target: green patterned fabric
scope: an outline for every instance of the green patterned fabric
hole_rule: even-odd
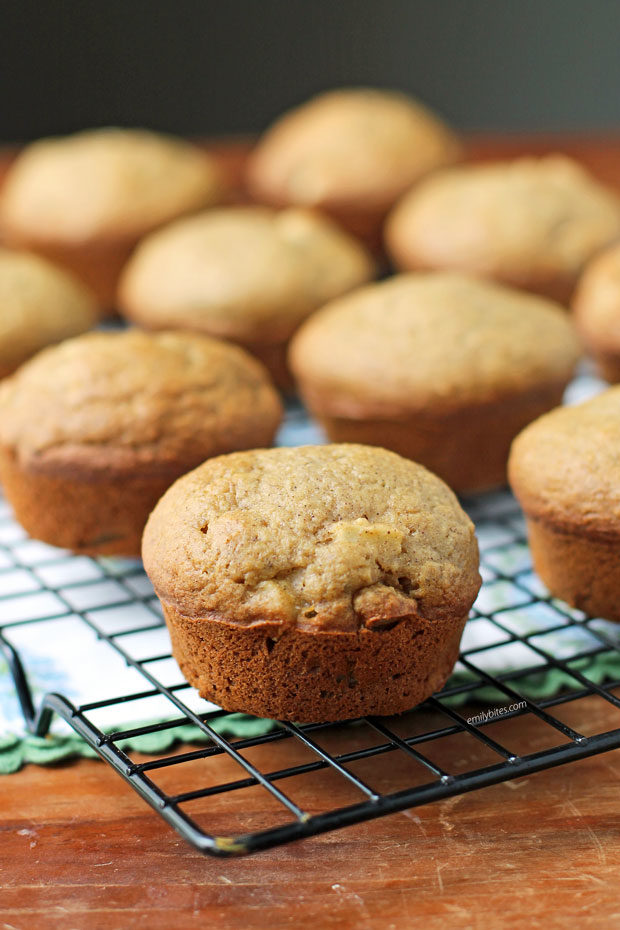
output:
[[[99,758],[95,750],[78,735],[57,735],[51,734],[45,737],[7,735],[0,738],[0,774],[9,774],[17,771],[25,764],[49,765],[78,757]],[[122,749],[150,754],[162,752],[168,749],[176,742],[204,744],[209,742],[209,738],[197,726],[183,725],[170,730],[159,731],[119,741],[117,745]],[[239,714],[231,714],[224,717],[215,719],[209,724],[218,733],[226,736],[245,737],[260,736],[278,727],[275,722]]]

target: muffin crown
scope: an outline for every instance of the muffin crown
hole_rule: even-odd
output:
[[[431,169],[454,162],[460,154],[460,147],[454,134],[423,105],[401,93],[363,88],[350,88],[324,93],[284,115],[263,135],[249,161],[248,176],[250,185],[258,195],[273,203],[315,205],[360,204],[380,207],[388,206],[417,179]]]
[[[596,537],[620,539],[620,387],[614,387],[582,404],[557,408],[529,425],[514,441],[509,459],[509,481],[527,516],[546,520],[556,528]]]
[[[262,365],[240,348],[199,335],[170,332],[151,334],[133,330],[121,332],[96,332],[72,339],[40,353],[0,386],[0,444],[12,450],[21,463],[33,468],[96,470],[134,468],[179,472],[179,464],[190,468],[208,456],[235,449],[270,443],[281,418],[281,403]]]
[[[185,616],[246,625],[262,624],[322,631],[382,628],[410,616],[432,619],[450,617],[463,619],[479,590],[478,553],[473,526],[446,485],[422,467],[385,450],[355,445],[331,445],[275,449],[232,454],[210,460],[176,482],[159,502],[148,521],[143,540],[143,556],[146,569],[160,598]]]
[[[571,325],[562,309],[548,300],[460,274],[403,274],[375,285],[370,285],[332,303],[307,320],[293,340],[290,357],[292,370],[307,390],[320,389],[331,415],[355,416],[359,404],[367,415],[403,415],[432,404],[434,410],[450,410],[466,404],[500,399],[503,395],[568,380],[579,355]]]
[[[258,341],[287,338],[303,318],[325,302],[370,279],[375,271],[374,262],[363,246],[326,218],[303,209],[289,209],[278,212],[259,207],[230,207],[214,210],[181,220],[150,235],[140,244],[126,268],[120,283],[120,303],[127,315],[149,328],[176,326],[206,331],[218,335]]]
[[[565,156],[555,155],[537,159],[527,158],[498,163],[460,166],[443,171],[424,181],[401,200],[388,219],[386,233],[388,249],[401,268],[449,268],[483,274],[531,287],[551,285],[558,276],[575,277],[591,255],[620,234],[620,201],[612,192],[601,185],[578,164]]]
[[[216,169],[209,156],[182,140],[142,130],[108,128],[82,132],[71,136],[43,139],[27,146],[13,164],[4,183],[0,200],[0,223],[10,236],[23,236],[32,240],[74,243],[98,239],[134,238],[184,213],[198,209],[217,200],[219,184]]]
[[[87,330],[97,322],[98,312],[94,298],[89,291],[70,275],[43,259],[29,253],[0,249],[0,374],[9,372],[42,347]]]

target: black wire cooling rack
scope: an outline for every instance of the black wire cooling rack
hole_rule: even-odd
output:
[[[139,563],[84,559],[23,539],[7,511],[0,521],[0,644],[8,662],[28,730],[45,736],[55,714],[64,720],[197,850],[219,856],[249,853],[516,778],[620,746],[620,728],[606,729],[610,713],[579,715],[591,724],[577,728],[567,710],[581,701],[602,701],[620,714],[619,680],[601,674],[601,663],[620,668],[620,627],[587,617],[546,595],[532,571],[520,511],[507,491],[465,503],[476,523],[481,549],[484,584],[466,630],[459,665],[447,686],[411,713],[391,718],[366,718],[346,724],[299,726],[287,721],[258,736],[234,738],[219,733],[226,712],[196,703],[196,694],[177,672],[170,674],[170,652],[141,656],[131,644],[163,625],[158,606]],[[15,644],[15,632],[67,618],[81,623],[139,676],[140,687],[99,700],[74,703],[61,693],[46,693],[36,702],[29,684],[30,671]],[[193,749],[182,743],[147,761],[126,747],[128,739],[170,730],[172,736],[189,722],[209,741]],[[108,731],[96,722],[98,711],[121,712],[156,696],[169,709],[158,722]],[[304,810],[302,783],[324,798],[325,810]],[[520,723],[528,714],[545,733],[533,738],[531,718],[525,743]],[[231,800],[229,819],[222,804],[222,794]],[[248,814],[247,829],[239,830],[243,811]],[[125,618],[119,626],[110,625],[110,616]],[[508,648],[512,659],[503,662],[500,652]],[[88,572],[73,571],[78,564]]]

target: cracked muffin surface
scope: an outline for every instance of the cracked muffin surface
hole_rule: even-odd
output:
[[[468,612],[479,589],[478,552],[473,525],[446,484],[421,466],[383,449],[351,444],[245,451],[212,459],[177,481],[162,498],[148,521],[143,540],[144,565],[161,600],[186,617],[225,621],[247,627],[267,626],[314,632],[378,630],[410,617],[430,622],[461,618]]]

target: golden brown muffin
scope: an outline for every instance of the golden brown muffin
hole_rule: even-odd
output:
[[[620,201],[575,162],[563,156],[556,155],[487,164],[463,166],[441,172],[425,181],[403,198],[389,217],[386,227],[387,250],[397,267],[403,270],[431,269],[464,271],[491,278],[548,296],[563,303],[568,302],[581,269],[596,252],[620,235]]]
[[[0,228],[5,242],[35,251],[68,268],[91,287],[105,308],[113,306],[118,275],[135,244],[145,234],[177,217],[210,205],[217,200],[219,183],[214,163],[206,154],[182,140],[141,130],[107,128],[82,132],[72,136],[44,139],[27,146],[9,170],[0,194]]]
[[[325,302],[371,279],[376,267],[364,247],[325,218],[310,211],[293,209],[277,212],[263,207],[231,207],[209,211],[177,222],[148,236],[140,245],[124,271],[119,287],[119,303],[126,315],[144,328],[187,328],[225,337],[244,345],[267,365],[279,386],[289,386],[290,378],[286,364],[287,342],[301,321]]]
[[[197,334],[169,332],[156,334],[131,331],[90,333],[41,352],[0,386],[0,478],[17,518],[32,536],[61,547],[92,554],[139,555],[141,534],[148,514],[162,493],[176,478],[210,456],[234,450],[270,444],[281,419],[281,403],[262,366],[240,348]]]
[[[588,353],[594,357],[603,378],[611,382],[620,382],[620,243],[604,251],[587,266],[578,284],[573,303],[575,321],[577,330]]]
[[[511,451],[509,465],[510,483],[526,515],[531,550],[536,571],[553,594],[590,615],[620,621],[620,430],[620,387],[615,387],[582,404],[556,409],[531,424],[516,438]]]
[[[225,708],[263,716],[311,722],[403,712],[443,686],[456,660],[463,627],[479,588],[478,552],[473,525],[447,487],[426,469],[385,450],[356,445],[331,445],[242,452],[213,459],[177,481],[158,503],[146,526],[143,542],[144,565],[161,601],[171,635],[174,654],[185,676],[203,696]]]
[[[93,295],[73,277],[40,257],[24,252],[18,252],[0,248],[0,378],[10,374],[24,361],[46,346],[87,331],[98,321],[98,311]]]
[[[402,193],[429,171],[456,161],[462,154],[456,136],[430,111],[415,100],[397,92],[360,88],[335,90],[322,94],[282,116],[262,136],[248,162],[247,183],[256,200],[277,206],[296,205],[318,207],[375,247],[380,240],[380,229],[386,213]]]
[[[322,422],[331,440],[379,444],[424,464],[458,491],[479,490],[503,484],[511,439],[532,419],[559,403],[578,356],[576,341],[563,309],[545,299],[458,274],[404,274],[364,288],[326,306],[303,325],[293,341],[289,361],[307,405]]]

